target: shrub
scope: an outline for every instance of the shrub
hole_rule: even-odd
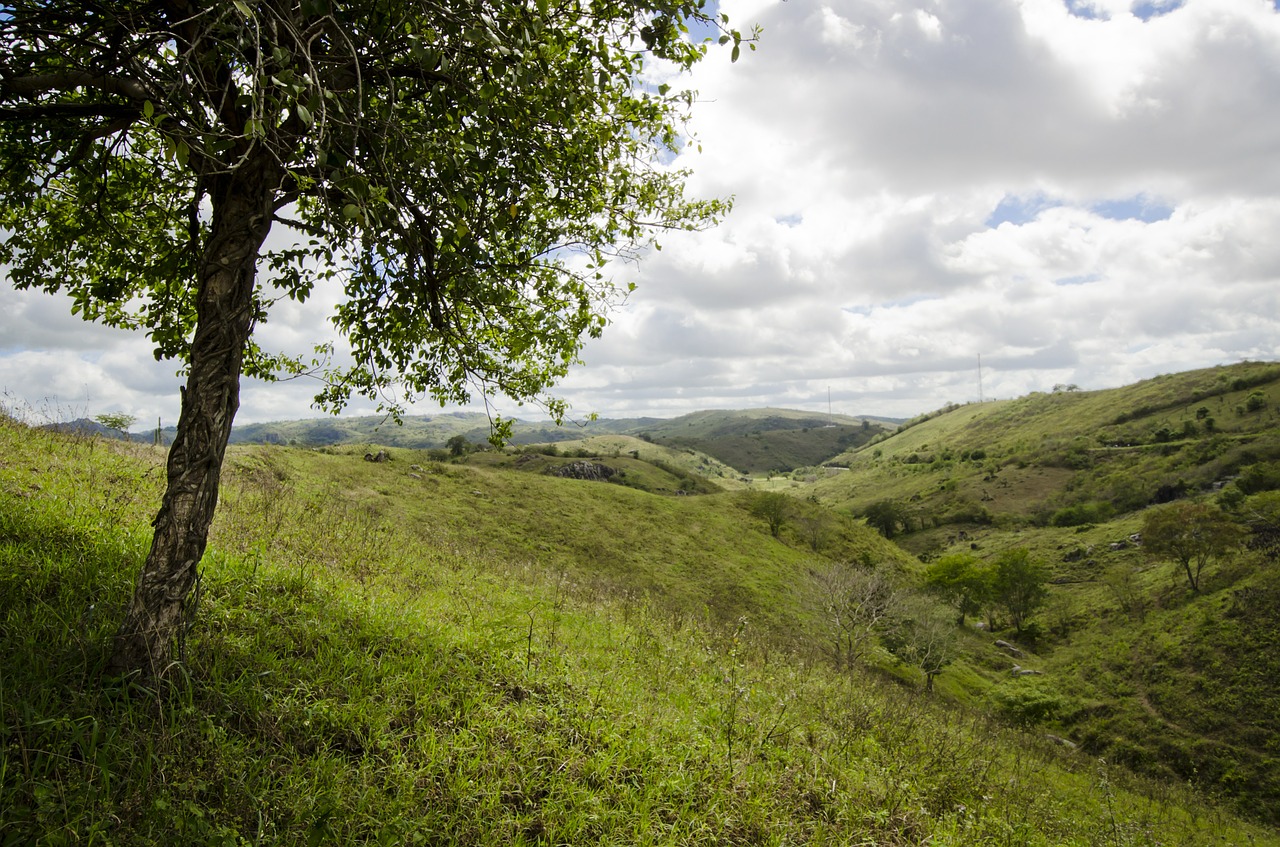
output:
[[[1092,502],[1076,504],[1062,508],[1054,512],[1049,522],[1053,527],[1072,527],[1105,522],[1115,514],[1115,507],[1110,502]]]
[[[990,699],[997,712],[1016,724],[1029,725],[1064,720],[1070,717],[1077,709],[1072,700],[1054,690],[1042,679],[1021,678],[995,687],[991,692]]]
[[[1235,483],[1245,495],[1280,489],[1280,467],[1273,463],[1259,463],[1247,467]]]

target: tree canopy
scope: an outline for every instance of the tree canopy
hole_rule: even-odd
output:
[[[334,411],[359,394],[396,413],[407,396],[465,404],[475,393],[541,401],[557,416],[565,407],[546,393],[575,361],[585,339],[603,331],[610,306],[627,291],[607,276],[610,259],[631,258],[661,229],[706,227],[728,207],[724,201],[685,198],[684,173],[669,166],[695,95],[671,85],[640,82],[654,61],[676,72],[692,67],[708,50],[687,35],[691,23],[713,33],[737,55],[743,38],[703,0],[475,0],[468,2],[429,0],[18,0],[0,16],[0,185],[0,257],[16,287],[66,292],[84,318],[148,333],[158,358],[182,361],[188,377],[154,544],[116,647],[117,668],[161,670],[197,578],[243,372],[269,379],[306,369],[311,352],[262,350],[252,340],[275,302],[326,296],[338,303],[332,320],[350,350],[319,349],[325,381],[316,401]]]
[[[1221,510],[1208,504],[1183,502],[1151,510],[1145,516],[1141,531],[1143,546],[1148,554],[1172,559],[1181,566],[1192,591],[1199,591],[1202,575],[1206,566],[1238,546],[1242,540],[1243,530]]]

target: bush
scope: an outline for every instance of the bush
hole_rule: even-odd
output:
[[[1090,502],[1071,505],[1055,511],[1049,521],[1052,526],[1059,527],[1070,527],[1107,522],[1115,513],[1115,507],[1110,502]]]
[[[1249,466],[1242,473],[1236,484],[1243,493],[1247,495],[1280,489],[1280,467],[1273,463],[1262,463]]]
[[[995,687],[991,692],[990,699],[997,712],[1007,719],[1019,725],[1029,725],[1066,720],[1078,710],[1076,704],[1069,698],[1052,689],[1043,679],[1020,678]]]

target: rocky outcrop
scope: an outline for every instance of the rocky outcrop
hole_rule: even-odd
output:
[[[575,461],[554,470],[552,474],[559,477],[593,481],[605,481],[616,474],[616,470],[606,465],[585,461]]]

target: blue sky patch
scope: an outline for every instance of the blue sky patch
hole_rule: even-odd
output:
[[[985,221],[985,225],[994,229],[1004,222],[1018,226],[1034,221],[1043,211],[1064,205],[1062,201],[1039,193],[1023,196],[1006,194]]]
[[[1067,9],[1070,14],[1076,17],[1091,20],[1096,20],[1105,19],[1105,16],[1099,14],[1098,10],[1087,0],[1064,0]]]
[[[1138,220],[1148,224],[1169,219],[1173,211],[1173,206],[1159,200],[1140,194],[1132,197],[1107,200],[1091,205],[1090,210],[1101,217],[1113,220]]]
[[[1180,8],[1184,5],[1184,0],[1145,0],[1140,1],[1131,7],[1131,12],[1137,17],[1144,21],[1167,14]]]
[[[1103,277],[1099,274],[1095,273],[1078,275],[1060,278],[1053,280],[1054,284],[1060,286],[1076,286],[1101,281]]]

